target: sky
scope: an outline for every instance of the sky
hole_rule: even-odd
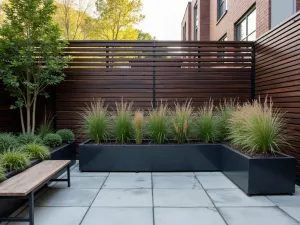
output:
[[[149,33],[153,36],[155,36],[157,40],[181,40],[181,24],[187,4],[191,0],[143,0],[143,13],[146,17],[144,21],[138,25],[138,28],[144,31]]]

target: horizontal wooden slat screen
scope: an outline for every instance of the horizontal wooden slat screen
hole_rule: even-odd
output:
[[[251,88],[252,42],[188,42],[142,41],[70,41],[69,46],[65,48],[65,54],[74,57],[65,71],[66,79],[57,89],[56,96],[56,107],[57,111],[56,122],[58,128],[69,128],[76,129],[80,127],[80,120],[78,112],[83,107],[94,99],[103,98],[113,107],[114,102],[123,98],[128,101],[134,101],[135,108],[150,109],[152,101],[156,102],[161,100],[170,102],[177,101],[183,102],[187,99],[193,99],[194,106],[198,106],[211,98],[218,100],[225,98],[238,98],[242,101],[251,98]]]
[[[256,60],[255,70],[256,72],[256,96],[264,97],[268,95],[272,97],[275,106],[280,108],[286,112],[286,118],[288,122],[288,127],[293,138],[292,143],[295,148],[286,150],[287,154],[297,157],[297,178],[300,183],[300,14],[298,13],[291,18],[259,39],[255,42]]]

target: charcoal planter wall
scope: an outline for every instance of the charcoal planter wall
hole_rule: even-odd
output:
[[[72,160],[73,165],[76,161],[76,159],[75,144],[73,143],[69,144],[65,144],[57,148],[53,149],[50,153],[50,158],[53,160]],[[7,217],[17,209],[24,204],[24,200],[18,199],[2,199],[0,203],[0,217]],[[8,179],[13,176],[21,172],[19,171],[11,171],[13,172],[6,173],[6,178]],[[30,167],[35,165],[41,161],[39,160],[33,160],[31,163]],[[59,176],[60,174],[56,175]]]
[[[101,145],[91,144],[87,141],[79,145],[79,167],[82,172],[165,172],[188,171],[218,171],[221,165],[221,156],[219,153],[220,145],[193,144],[173,145],[121,145],[105,144]]]
[[[79,145],[79,168],[81,172],[174,172],[203,171],[220,171],[248,195],[283,194],[291,194],[295,192],[295,182],[296,158],[282,154],[278,157],[272,157],[252,158],[237,151],[225,145],[219,144],[211,144],[155,145],[123,145],[103,144],[97,145],[87,141]]]

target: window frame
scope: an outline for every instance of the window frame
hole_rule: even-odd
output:
[[[227,0],[217,0],[217,21],[218,21],[226,14],[227,10]],[[222,8],[221,6],[225,7],[224,8],[224,9],[221,13],[221,8]]]
[[[255,26],[255,30],[250,33],[248,31],[249,26],[248,23],[248,19],[251,14],[255,11],[256,11],[256,5],[254,5],[237,21],[235,25],[235,40],[238,41],[248,41],[248,37],[252,35],[253,33],[257,31],[257,26]],[[246,21],[246,35],[244,39],[241,39],[239,32],[239,26],[243,23],[241,22]],[[257,16],[255,19],[255,24],[257,21]]]
[[[194,39],[195,41],[198,40],[198,30],[199,20],[198,5],[196,1],[196,4],[194,6],[194,28],[193,26],[194,34]]]

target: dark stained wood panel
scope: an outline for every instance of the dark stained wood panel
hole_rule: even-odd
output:
[[[218,100],[226,98],[237,98],[241,101],[249,100],[251,96],[251,75],[253,42],[212,42],[142,41],[70,41],[69,46],[64,49],[66,55],[72,56],[73,60],[69,63],[69,67],[65,69],[66,79],[56,90],[56,105],[57,113],[56,120],[57,128],[71,128],[81,135],[81,122],[79,113],[86,104],[96,99],[103,98],[113,108],[115,102],[123,98],[128,101],[133,101],[135,108],[146,110],[150,109],[153,101],[167,101],[171,103],[175,101],[183,102],[192,98],[195,108],[211,98]]]
[[[285,149],[286,153],[297,158],[297,178],[300,183],[300,56],[300,13],[297,14],[278,27],[269,32],[255,42],[256,62],[255,69],[255,83],[256,97],[260,96],[264,97],[267,95],[272,97],[275,106],[286,112],[285,116],[292,139],[293,149]]]

